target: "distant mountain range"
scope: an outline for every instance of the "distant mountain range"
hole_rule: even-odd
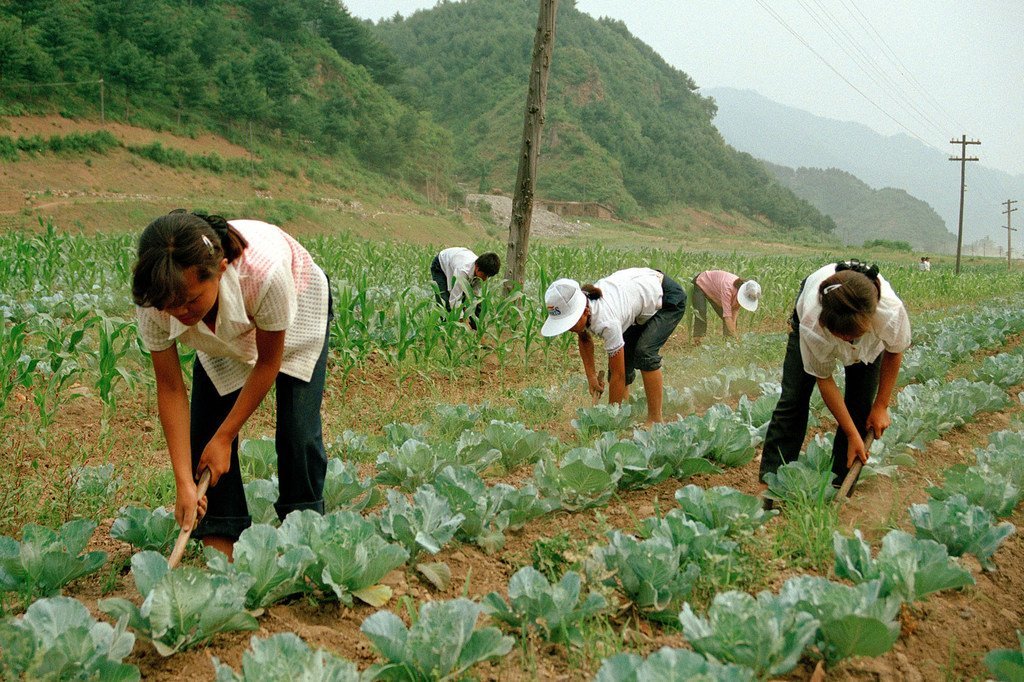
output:
[[[797,195],[834,219],[837,226],[834,234],[848,244],[861,246],[865,241],[882,239],[907,242],[918,252],[949,253],[956,251],[956,236],[948,231],[942,219],[930,205],[900,189],[891,188],[873,189],[852,174],[836,169],[801,168],[797,169],[777,165],[764,161],[765,165],[774,176]]]
[[[713,97],[719,108],[713,122],[726,141],[735,148],[772,163],[795,168],[839,169],[852,174],[875,189],[891,187],[903,190],[930,205],[944,221],[947,229],[955,234],[958,219],[960,164],[949,160],[950,156],[959,156],[960,148],[950,144],[947,154],[906,135],[885,136],[861,124],[828,119],[777,103],[753,91],[724,88],[702,89],[702,94]],[[967,163],[964,233],[964,243],[988,236],[1000,236],[1005,220],[1003,202],[1007,199],[1024,199],[1024,175],[1013,175],[984,166],[984,143],[968,148],[968,156],[979,156],[983,161]],[[882,238],[902,239],[898,231]],[[958,138],[962,131],[951,131],[950,139]]]

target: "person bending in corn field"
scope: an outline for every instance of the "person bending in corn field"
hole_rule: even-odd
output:
[[[500,269],[500,259],[496,253],[490,252],[478,256],[468,248],[452,247],[443,250],[434,257],[430,267],[431,277],[436,286],[435,294],[436,302],[448,312],[458,309],[463,303],[468,292],[472,292],[473,297],[479,297],[482,283],[497,274]],[[466,323],[472,329],[476,329],[476,321],[481,307],[477,305],[473,314],[467,318]]]
[[[864,439],[869,430],[879,438],[891,423],[888,409],[904,352],[911,344],[911,327],[905,306],[875,266],[868,267],[857,260],[826,265],[808,276],[801,284],[792,316],[783,368],[782,393],[767,429],[760,465],[760,479],[798,457],[806,433],[811,395],[816,385],[838,425],[832,452],[832,470],[836,475],[835,486],[840,484],[855,461],[868,462]],[[845,395],[841,395],[833,377],[837,362],[845,367]]]
[[[698,274],[693,280],[694,287],[692,299],[693,321],[691,336],[694,344],[699,344],[707,331],[707,307],[709,302],[723,322],[723,335],[734,338],[737,334],[736,321],[740,308],[753,312],[757,310],[761,294],[761,287],[756,281],[745,279],[724,270],[710,270]]]
[[[176,482],[175,518],[183,528],[195,528],[194,536],[231,557],[234,542],[251,521],[246,503],[237,454],[239,432],[270,390],[276,384],[277,414],[276,444],[280,493],[275,509],[282,520],[292,510],[312,509],[323,513],[323,488],[327,462],[323,443],[320,412],[325,380],[331,306],[328,279],[306,250],[279,227],[255,220],[233,220],[193,214],[178,210],[152,221],[140,236],[132,286],[140,336],[151,355],[157,386],[158,408]],[[178,342],[196,349],[190,407],[178,355]],[[206,468],[212,475],[206,498],[198,500],[196,478]]]
[[[549,286],[545,295],[548,317],[541,330],[543,335],[548,337],[571,331],[578,335],[579,350],[591,393],[596,400],[604,393],[605,384],[596,371],[592,335],[601,336],[608,356],[609,403],[617,404],[628,398],[628,388],[635,379],[636,369],[640,370],[648,405],[648,424],[664,421],[662,413],[663,386],[661,349],[683,316],[687,297],[682,287],[670,277],[655,269],[641,267],[620,270],[594,283],[582,286],[573,279],[558,279]]]

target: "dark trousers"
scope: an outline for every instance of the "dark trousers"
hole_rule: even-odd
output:
[[[707,308],[709,303],[717,314],[723,321],[723,334],[728,333],[725,324],[723,311],[720,305],[713,300],[708,298],[706,294],[697,283],[695,276],[693,282],[692,304],[693,316],[691,334],[691,338],[695,339],[700,339],[706,334],[708,321]]]
[[[766,433],[760,466],[760,479],[768,472],[774,472],[783,464],[797,459],[806,435],[811,395],[816,385],[816,378],[804,371],[800,349],[799,322],[794,310],[784,359],[781,397],[774,411]],[[852,419],[862,437],[866,435],[866,421],[878,389],[881,361],[880,357],[870,364],[858,363],[845,367],[845,385],[844,401]],[[836,475],[835,484],[839,485],[848,473],[847,460],[848,439],[843,429],[837,429],[832,452],[832,470]]]
[[[685,312],[687,296],[682,287],[668,276],[663,274],[662,289],[663,287],[662,307],[643,325],[632,325],[623,332],[625,360],[625,384],[630,385],[635,380],[636,370],[653,371],[661,368],[662,359],[659,352],[682,318]]]
[[[276,378],[277,417],[275,443],[278,460],[279,496],[275,508],[282,521],[290,511],[307,509],[324,512],[323,492],[327,461],[322,435],[321,410],[325,382],[329,336],[329,330],[309,383],[281,373]],[[238,438],[232,442],[230,468],[207,493],[208,505],[207,512],[192,537],[221,536],[236,539],[251,523],[244,492],[238,457]],[[197,465],[201,454],[234,405],[240,390],[224,396],[219,395],[198,359],[194,363],[191,405],[191,449],[193,470]]]
[[[451,311],[450,300],[450,292],[449,283],[440,264],[439,256],[435,256],[430,267],[431,278],[436,285],[435,298],[438,304],[443,307],[448,311]]]

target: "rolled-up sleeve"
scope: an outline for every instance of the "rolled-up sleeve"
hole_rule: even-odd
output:
[[[802,326],[799,333],[800,337],[800,347],[802,363],[805,372],[817,378],[829,378],[834,372],[838,358],[834,351],[834,347],[832,343],[818,335],[814,331]]]
[[[912,339],[911,328],[908,313],[901,303],[889,320],[881,339],[885,350],[895,354],[905,352],[910,346]]]
[[[151,353],[165,350],[174,344],[174,340],[169,338],[168,316],[153,308],[147,307],[137,307],[137,327],[139,336],[145,348]]]
[[[612,322],[600,329],[599,333],[604,342],[606,351],[608,356],[612,356],[625,346],[622,328],[617,322]]]

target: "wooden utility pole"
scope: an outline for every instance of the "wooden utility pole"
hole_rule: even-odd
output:
[[[541,0],[535,37],[525,112],[521,151],[513,200],[506,259],[506,290],[510,291],[516,285],[522,286],[524,281],[538,160],[544,116],[548,78],[554,43],[557,0]]]
[[[1018,209],[1011,206],[1018,201],[1009,199],[1004,202],[1006,209],[1003,213],[1007,216],[1007,222],[1005,228],[1007,231],[1007,258],[1008,270],[1012,269],[1011,260],[1011,232],[1017,229],[1011,227],[1011,213],[1018,210]]]
[[[951,139],[950,144],[957,144],[961,145],[961,153],[959,157],[950,157],[949,160],[954,161],[959,161],[961,165],[960,199],[959,210],[957,252],[956,257],[955,274],[959,275],[960,269],[963,234],[964,197],[965,189],[965,167],[967,161],[978,161],[978,157],[966,157],[966,145],[979,145],[980,141],[975,140],[971,141],[967,140],[966,135],[963,135],[960,141]]]

